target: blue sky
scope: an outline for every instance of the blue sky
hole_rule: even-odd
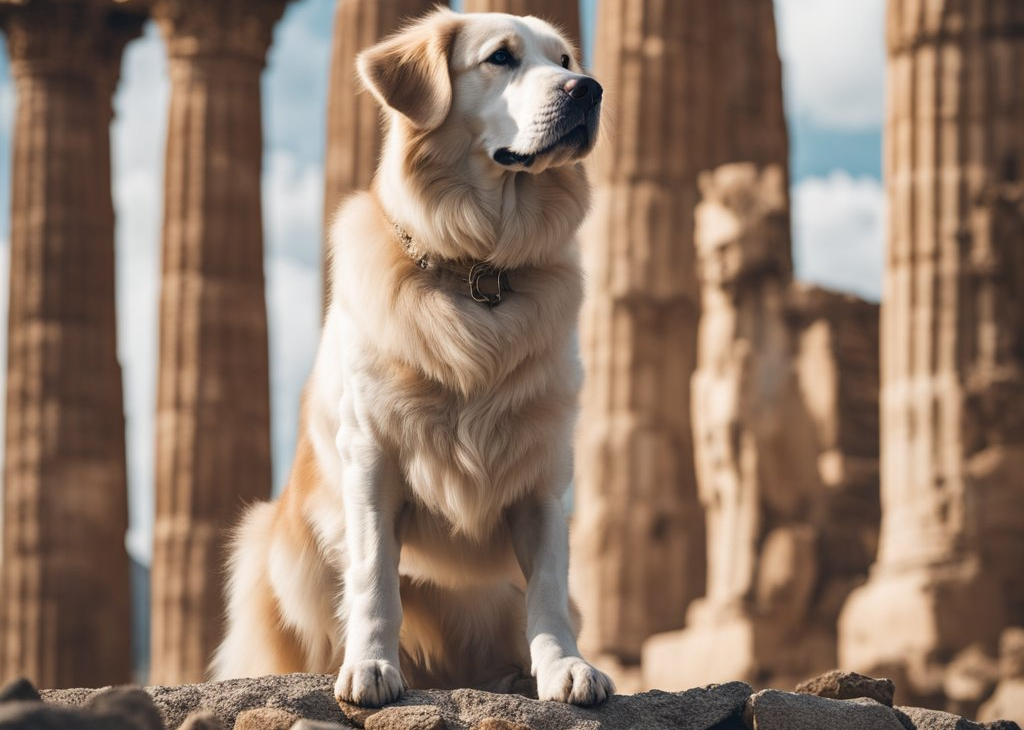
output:
[[[883,197],[881,183],[881,127],[884,101],[883,0],[776,0],[791,146],[795,261],[799,278],[877,299],[881,293]],[[299,393],[311,364],[319,320],[320,284],[319,263],[327,75],[334,0],[300,0],[291,4],[277,30],[263,81],[265,134],[264,191],[268,309],[270,323],[275,486],[280,489],[290,465],[296,432]],[[151,23],[142,38],[128,46],[115,102],[116,118],[112,133],[114,162],[114,197],[117,214],[119,347],[125,380],[132,526],[128,541],[132,553],[148,563],[153,507],[152,492],[161,185],[168,92],[163,46]],[[15,99],[4,48],[0,50],[0,335],[6,326],[9,219],[10,136]],[[595,0],[583,0],[585,49],[590,56]],[[6,362],[4,337],[0,336],[0,362]]]

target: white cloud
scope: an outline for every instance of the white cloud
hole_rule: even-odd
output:
[[[272,430],[275,494],[283,487],[293,458],[299,423],[299,408],[302,389],[312,366],[319,337],[321,304],[320,268],[286,256],[273,256],[267,260],[266,266],[271,360]]]
[[[884,33],[885,0],[776,0],[780,51],[783,59],[788,108],[797,114],[806,115],[818,126],[846,131],[877,128],[883,121],[885,69]]]
[[[831,288],[853,293],[875,301],[881,298],[884,255],[885,194],[881,183],[871,177],[853,178],[843,171],[836,171],[826,178],[808,178],[796,185],[793,192],[793,220],[794,254],[798,278]]]
[[[129,484],[130,527],[127,539],[129,550],[138,560],[148,563],[151,556],[154,503],[155,393],[157,373],[159,270],[162,210],[162,173],[169,91],[164,47],[154,24],[149,23],[142,38],[128,45],[122,63],[122,79],[114,101],[116,113],[112,134],[115,209],[117,214],[117,285],[119,350],[125,395],[127,460]]]
[[[312,364],[319,335],[321,304],[320,246],[322,225],[323,173],[320,164],[300,164],[292,154],[279,150],[268,156],[263,183],[263,201],[267,255],[265,259],[270,345],[272,435],[275,493],[283,487],[293,456],[297,432],[301,391]]]
[[[310,266],[318,265],[321,257],[321,242],[324,175],[322,166],[318,163],[302,164],[292,153],[282,150],[275,150],[266,156],[264,163],[263,190],[263,199],[266,246],[268,256],[286,256],[297,259]]]

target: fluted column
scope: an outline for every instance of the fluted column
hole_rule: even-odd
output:
[[[275,25],[286,0],[158,0],[153,8],[168,47],[171,88],[165,181],[156,464],[156,513],[152,575],[152,683],[165,684],[200,681],[222,632],[225,542],[245,503],[271,495],[267,321],[264,287],[260,185],[262,148],[260,76]]]
[[[588,289],[581,320],[581,349],[586,370],[577,454],[572,587],[583,614],[583,644],[591,653],[608,654],[626,664],[639,662],[641,642],[650,634],[682,627],[688,602],[703,593],[705,570],[704,515],[697,498],[690,417],[690,380],[694,367],[699,300],[693,238],[698,173],[732,160],[786,166],[787,144],[781,97],[781,76],[770,0],[694,0],[690,2],[637,2],[633,0],[602,0],[599,6],[595,72],[606,90],[607,117],[615,130],[599,142],[592,167],[596,184],[595,205],[581,236]]]
[[[890,0],[888,15],[888,105],[885,152],[889,207],[887,267],[882,313],[882,531],[878,558],[868,584],[853,595],[841,619],[840,662],[852,668],[896,667],[908,673],[906,687],[920,697],[937,694],[935,665],[977,641],[993,644],[1003,623],[1024,623],[1024,584],[1019,578],[1024,559],[1024,418],[1024,266],[1020,244],[1024,233],[1024,103],[1024,6],[1016,0]]]
[[[323,303],[330,302],[330,282],[326,238],[330,223],[341,201],[350,193],[368,188],[375,171],[380,151],[383,127],[379,105],[369,93],[362,93],[355,69],[355,58],[358,53],[402,26],[404,22],[427,12],[437,3],[432,0],[338,0],[335,15],[328,99],[324,210],[325,247],[323,261]]]
[[[518,15],[533,15],[554,23],[569,34],[570,40],[578,46],[580,42],[580,0],[464,0],[463,7],[464,12],[497,12]]]
[[[131,680],[129,566],[124,542],[128,519],[121,374],[116,349],[114,266],[114,216],[111,193],[109,128],[112,116],[111,100],[125,43],[140,31],[142,20],[135,2],[114,11],[112,3],[32,1],[24,4],[0,1],[0,25],[7,37],[18,101],[14,134],[2,564],[0,568],[0,682],[24,674],[41,687],[98,686]]]

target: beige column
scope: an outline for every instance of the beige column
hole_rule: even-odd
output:
[[[432,0],[339,0],[336,4],[328,98],[324,209],[325,235],[341,201],[350,193],[368,188],[375,172],[381,146],[383,127],[378,104],[370,94],[362,92],[355,70],[355,56],[361,51],[402,26],[404,22],[427,12],[437,3]],[[323,266],[323,302],[329,302],[329,266],[325,239]]]
[[[201,680],[222,632],[225,543],[246,502],[270,497],[271,483],[267,323],[264,287],[260,185],[262,148],[260,77],[275,23],[283,11],[285,0],[157,0],[153,10],[168,47],[171,90],[165,180],[156,463],[156,513],[152,575],[152,648],[151,683],[174,684]]]
[[[1017,0],[975,0],[967,4],[936,0],[890,0],[888,14],[888,107],[885,152],[889,212],[887,266],[882,321],[882,530],[879,554],[869,582],[847,603],[840,625],[840,661],[845,668],[890,671],[912,699],[939,695],[942,663],[973,642],[993,646],[1001,626],[1024,623],[1024,491],[1020,477],[1024,470],[1024,363],[1024,259],[1022,255],[1024,160],[1024,6]]]
[[[580,46],[580,0],[464,0],[463,12],[498,12],[516,15],[532,15],[554,23],[568,33],[572,42]]]
[[[17,93],[12,180],[11,249],[2,561],[0,565],[0,682],[25,674],[41,687],[99,686],[131,680],[129,565],[124,543],[127,526],[125,443],[121,374],[116,349],[114,265],[114,216],[111,193],[109,128],[112,116],[111,100],[125,43],[139,32],[143,20],[137,3],[59,2],[40,0],[27,3],[0,2],[0,26],[6,35]]]
[[[591,653],[609,655],[617,662],[636,665],[646,636],[682,626],[687,605],[705,590],[705,519],[696,492],[690,409],[690,379],[694,369],[699,301],[693,238],[698,172],[735,160],[786,167],[787,141],[781,100],[781,75],[770,0],[695,0],[691,2],[637,2],[633,0],[602,0],[599,6],[595,72],[605,89],[610,133],[600,141],[591,167],[596,185],[595,205],[581,236],[588,289],[581,321],[580,343],[586,370],[577,454],[571,585],[583,615],[582,645]]]

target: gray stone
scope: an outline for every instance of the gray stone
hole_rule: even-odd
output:
[[[935,710],[911,707],[896,707],[896,715],[906,730],[983,730],[982,726],[957,715]]]
[[[246,710],[238,714],[233,730],[289,730],[301,718],[294,713],[275,707],[260,707]]]
[[[985,730],[1021,730],[1021,729],[1018,723],[1008,720],[1000,720],[988,723],[981,723],[981,727]]]
[[[145,690],[135,687],[114,687],[101,690],[91,696],[86,704],[86,709],[98,717],[116,717],[121,718],[140,730],[164,730],[164,725],[160,713],[149,694]]]
[[[895,689],[892,679],[877,679],[853,672],[847,672],[839,670],[833,670],[797,685],[796,692],[810,694],[831,699],[842,700],[861,698],[870,698],[883,705],[892,706]]]
[[[351,726],[331,722],[326,722],[303,719],[295,723],[290,730],[345,730]]]
[[[97,715],[84,709],[56,706],[36,701],[11,701],[0,706],[0,730],[145,730],[144,726],[140,726],[128,718],[116,715]]]
[[[224,725],[217,716],[204,710],[197,710],[189,715],[178,730],[225,730]]]
[[[859,730],[905,730],[892,709],[871,699],[840,700],[825,698],[810,694],[789,693],[776,690],[764,690],[750,698],[750,725],[756,730]]]
[[[473,726],[470,730],[535,730],[527,726],[519,723],[515,723],[498,718],[486,718]]]
[[[367,718],[364,726],[366,730],[446,730],[447,726],[440,712],[436,707],[426,706],[413,706],[411,707],[396,707],[386,708]]]
[[[146,688],[171,729],[179,727],[192,712],[201,709],[220,720],[225,727],[234,727],[235,721],[246,709],[273,707],[310,721],[329,722],[345,727],[387,728],[386,721],[419,718],[439,718],[449,730],[470,730],[491,718],[540,730],[555,728],[567,730],[613,730],[619,728],[642,728],[646,730],[711,730],[739,714],[752,689],[747,684],[736,682],[674,693],[656,691],[630,696],[614,696],[600,706],[585,708],[554,702],[541,702],[516,695],[500,695],[475,690],[435,691],[408,691],[400,701],[380,711],[351,711],[352,719],[346,718],[333,696],[334,675],[295,674],[170,687],[157,686]],[[67,705],[84,705],[96,694],[95,690],[48,690],[42,694],[47,701]]]
[[[287,675],[239,679],[190,685],[168,686],[153,686],[146,688],[165,720],[168,728],[178,728],[193,711],[202,709],[216,716],[226,728],[233,728],[238,715],[245,710],[270,706],[280,708],[297,716],[313,720],[338,722],[347,727],[352,727],[345,719],[333,697],[334,675],[291,674]],[[82,689],[63,690],[46,690],[41,693],[46,701],[68,705],[83,705],[97,691]]]
[[[40,701],[41,697],[38,691],[30,681],[24,678],[19,678],[12,681],[0,688],[0,703],[15,701]]]

